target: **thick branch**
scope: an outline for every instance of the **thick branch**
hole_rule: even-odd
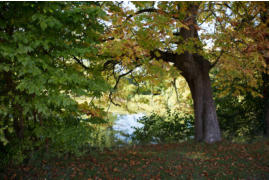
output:
[[[78,59],[77,57],[73,56],[74,60],[79,64],[85,69],[89,70],[89,66],[88,68],[87,66],[83,64],[82,60]]]
[[[126,21],[127,21],[133,17],[140,14],[147,12],[158,12],[158,10],[154,8],[150,8],[146,9],[140,10],[133,14],[129,15],[126,19]]]
[[[176,15],[170,14],[167,12],[159,9],[151,8],[146,8],[148,9],[143,9],[138,11],[135,13],[128,16],[127,15],[126,21],[127,21],[133,17],[140,14],[148,12],[147,13],[155,12],[153,13],[156,13],[163,14],[169,16],[174,19],[176,20],[180,20]],[[183,20],[186,21],[186,20],[187,19]]]
[[[160,60],[161,59],[166,62],[172,62],[174,63],[176,58],[176,54],[175,54],[172,52],[165,52],[158,49],[156,50],[150,51],[150,55],[152,59],[155,58],[156,60]]]
[[[114,60],[109,60],[105,62],[103,66],[103,70],[109,69],[109,66],[112,65],[113,67],[113,69],[116,64],[120,64],[121,62]]]

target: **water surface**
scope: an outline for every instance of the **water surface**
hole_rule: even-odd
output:
[[[122,132],[123,133],[127,135],[132,135],[132,133],[136,130],[132,127],[136,127],[138,128],[143,127],[143,124],[137,122],[138,119],[144,116],[144,114],[140,113],[138,114],[121,115],[117,115],[117,119],[114,124],[113,126],[113,130]],[[128,141],[131,139],[126,136],[124,136],[120,133],[117,133],[116,136],[117,137],[122,140],[127,141]]]

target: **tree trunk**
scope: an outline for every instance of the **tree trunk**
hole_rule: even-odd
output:
[[[209,143],[213,143],[221,140],[221,135],[218,121],[216,113],[216,108],[214,103],[209,75],[209,71],[211,67],[210,62],[198,54],[186,51],[182,54],[178,54],[173,52],[165,52],[160,50],[155,50],[150,53],[152,58],[161,59],[167,62],[173,62],[176,68],[181,71],[182,76],[186,79],[191,91],[194,103],[195,125],[195,139],[198,141],[203,141]],[[188,25],[188,28],[181,28],[179,32],[175,34],[180,37],[185,41],[188,41],[190,38],[199,40],[198,34],[196,26],[197,26],[196,17],[199,8],[199,4],[190,4],[187,10],[192,16],[187,17],[185,20]],[[182,46],[182,40],[176,43]],[[194,47],[199,51],[200,47]],[[159,56],[154,55],[157,51]]]
[[[182,69],[182,66],[177,69],[183,70],[182,75],[186,80],[190,88],[192,96],[194,103],[195,125],[195,139],[198,141],[203,141],[209,143],[213,143],[221,140],[221,135],[218,121],[217,117],[215,104],[213,98],[210,79],[209,77],[210,63],[206,60],[199,56],[192,56],[194,57],[190,64],[189,68]]]
[[[167,62],[173,62],[175,66],[179,70],[180,70],[182,75],[186,80],[191,90],[192,96],[194,103],[195,125],[195,139],[198,141],[203,141],[209,143],[213,143],[221,140],[221,135],[218,121],[216,113],[216,109],[213,98],[210,80],[209,75],[209,71],[211,67],[210,62],[205,59],[201,56],[197,54],[193,54],[186,52],[180,55],[173,53],[169,53],[158,50],[161,59]],[[158,59],[152,51],[151,56],[154,58]]]

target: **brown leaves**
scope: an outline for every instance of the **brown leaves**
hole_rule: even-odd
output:
[[[206,171],[203,171],[201,175],[202,176],[206,176],[207,178],[208,174]]]
[[[117,168],[113,168],[113,172],[120,172]]]
[[[142,146],[138,146],[134,148],[118,149],[100,152],[96,151],[94,156],[87,155],[79,158],[72,158],[59,160],[55,159],[51,161],[44,161],[45,165],[35,169],[30,166],[25,166],[7,171],[9,172],[5,179],[15,179],[22,176],[19,169],[24,170],[29,177],[44,179],[49,174],[56,179],[65,179],[69,178],[74,179],[79,177],[82,179],[132,179],[140,178],[145,179],[172,179],[170,178],[181,179],[203,178],[212,179],[232,179],[233,177],[244,178],[252,176],[258,173],[266,173],[269,169],[267,166],[269,155],[268,147],[269,143],[267,141],[254,144],[236,144],[224,142],[217,145],[209,145],[185,143],[177,144],[152,145]],[[49,169],[43,168],[48,166]]]
[[[130,161],[130,166],[132,166],[136,165],[136,162],[133,160]]]

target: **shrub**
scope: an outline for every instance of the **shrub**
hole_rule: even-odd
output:
[[[186,140],[192,138],[194,134],[194,120],[193,116],[189,115],[190,116],[182,116],[180,113],[174,112],[173,113],[169,110],[167,110],[167,115],[165,116],[161,116],[157,114],[154,113],[149,116],[144,116],[138,120],[138,122],[143,124],[144,126],[140,128],[135,128],[135,130],[132,136],[132,141],[135,143],[156,143],[173,142],[182,140]]]

